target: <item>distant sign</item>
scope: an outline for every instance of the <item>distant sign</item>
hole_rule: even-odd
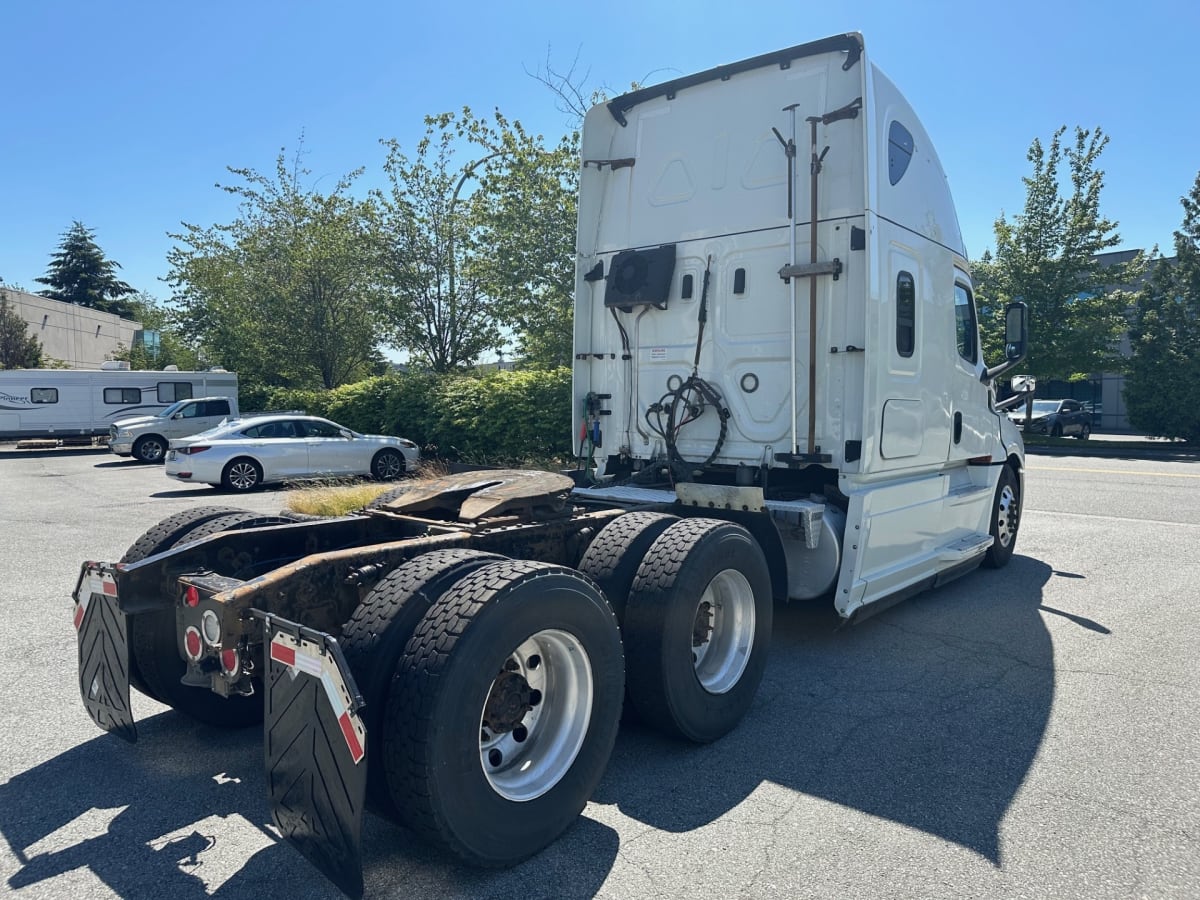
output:
[[[1013,376],[1010,384],[1013,391],[1018,393],[1031,392],[1036,389],[1036,378],[1032,376]]]

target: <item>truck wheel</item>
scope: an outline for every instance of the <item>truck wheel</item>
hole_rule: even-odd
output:
[[[985,554],[983,565],[989,568],[1000,568],[1006,565],[1013,554],[1020,521],[1021,503],[1019,483],[1011,468],[1007,464],[1001,468],[991,515],[990,533],[994,542]]]
[[[216,506],[197,508],[174,514],[161,521],[136,540],[120,559],[120,563],[134,563],[170,548],[185,533],[211,519],[243,511],[231,507]],[[141,693],[161,702],[161,698],[154,693],[143,679],[131,651],[129,665],[131,685]],[[127,617],[130,643],[145,613]]]
[[[603,528],[587,549],[579,566],[579,570],[597,582],[612,606],[619,622],[623,621],[626,603],[633,582],[643,558],[659,535],[679,518],[668,514],[651,512],[632,512],[618,517]]]
[[[163,462],[167,447],[167,441],[158,435],[147,435],[138,439],[134,444],[132,450],[133,456],[142,462],[154,464]]]
[[[404,456],[396,450],[385,449],[378,452],[371,463],[371,471],[374,478],[380,481],[392,481],[402,476],[406,470],[406,462]]]
[[[261,723],[263,715],[261,684],[256,680],[254,695],[224,698],[205,688],[185,686],[179,682],[187,667],[178,651],[176,611],[173,607],[140,615],[137,627],[130,630],[131,655],[155,699],[202,723],[219,727],[238,728]],[[177,536],[171,547],[178,547],[224,531],[285,522],[284,518],[243,511],[235,512],[206,520]],[[234,575],[237,562],[231,561],[225,565],[218,564],[218,574]]]
[[[247,457],[239,457],[227,464],[222,474],[222,484],[225,489],[238,492],[250,492],[261,485],[263,474],[262,470],[258,463]]]
[[[613,612],[592,580],[568,568],[529,560],[495,563],[468,575],[437,601],[416,628],[397,669],[384,723],[384,763],[391,796],[409,826],[469,863],[482,866],[509,866],[543,849],[575,821],[603,775],[617,732],[624,685],[620,636]]]
[[[769,568],[761,548],[745,528],[728,522],[699,518],[677,521],[656,540],[642,562],[630,593],[623,625],[630,699],[642,719],[665,733],[698,742],[711,742],[732,729],[750,707],[764,670],[772,626],[773,606]]]
[[[366,702],[363,715],[367,731],[368,759],[377,761],[368,767],[367,803],[375,812],[397,820],[397,811],[388,792],[383,766],[383,722],[390,686],[399,658],[415,628],[432,604],[461,578],[479,568],[506,559],[497,554],[465,549],[448,549],[425,553],[399,566],[378,583],[356,609],[343,629],[341,646],[357,685]]]

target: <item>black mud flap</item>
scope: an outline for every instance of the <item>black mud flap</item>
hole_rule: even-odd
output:
[[[366,785],[366,731],[359,712],[364,704],[335,638],[255,610],[254,616],[262,620],[268,667],[265,696],[264,749],[272,817],[284,837],[349,897],[362,896],[361,831]]]
[[[92,720],[102,729],[133,743],[137,737],[130,701],[129,650],[126,616],[117,605],[117,589],[113,568],[105,564],[89,562],[83,564],[74,595],[75,602],[73,622],[77,633],[79,686],[85,707]]]

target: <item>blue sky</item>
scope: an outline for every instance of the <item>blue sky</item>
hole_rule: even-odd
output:
[[[1200,172],[1200,110],[1196,74],[1200,5],[1194,0],[1086,3],[1018,0],[990,5],[967,2],[721,2],[489,3],[314,2],[270,0],[98,3],[75,0],[0,3],[0,278],[32,290],[71,221],[82,220],[131,285],[166,300],[168,233],[184,221],[206,226],[236,217],[235,200],[214,187],[229,165],[269,172],[281,147],[294,150],[303,131],[308,166],[318,187],[359,166],[367,167],[360,189],[382,182],[380,138],[395,138],[410,149],[423,133],[422,116],[467,105],[482,113],[494,107],[551,138],[568,129],[548,90],[528,75],[550,58],[561,68],[577,57],[591,87],[626,88],[632,79],[650,83],[852,29],[863,32],[869,54],[910,99],[937,147],[953,191],[969,253],[976,257],[991,244],[995,216],[1021,210],[1028,143],[1062,125],[1101,126],[1112,139],[1100,162],[1107,175],[1101,210],[1119,223],[1123,247],[1169,246],[1183,215],[1178,201]]]

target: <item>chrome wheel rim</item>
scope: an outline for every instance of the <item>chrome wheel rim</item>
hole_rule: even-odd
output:
[[[578,638],[562,630],[548,629],[529,637],[509,656],[491,686],[480,720],[480,757],[484,774],[493,789],[507,799],[518,802],[533,800],[551,790],[569,772],[585,739],[594,700],[593,674],[587,653]]]
[[[240,462],[232,465],[229,472],[229,481],[236,490],[248,490],[254,487],[258,482],[258,472],[254,465],[248,462]]]
[[[696,676],[703,688],[714,695],[728,692],[738,683],[747,666],[752,650],[755,628],[755,603],[753,590],[745,576],[735,569],[726,569],[712,579],[699,600],[693,621],[692,656]]]
[[[1015,535],[1017,527],[1018,502],[1015,490],[1011,485],[1006,484],[1002,487],[999,498],[997,521],[997,540],[1001,546],[1006,547],[1011,543]]]
[[[155,462],[162,458],[164,454],[164,449],[161,443],[152,439],[148,439],[141,444],[139,451],[141,459],[147,462]]]

